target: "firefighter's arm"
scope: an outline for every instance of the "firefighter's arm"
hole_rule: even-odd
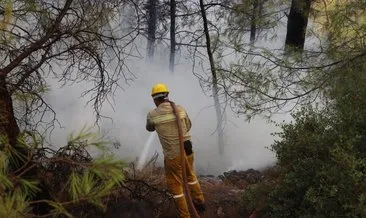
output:
[[[190,131],[191,127],[192,126],[191,121],[186,111],[185,110],[186,115],[185,120],[184,118],[186,126],[188,131]]]
[[[147,131],[151,132],[155,131],[155,127],[150,115],[150,114],[149,112],[147,116],[146,129]]]

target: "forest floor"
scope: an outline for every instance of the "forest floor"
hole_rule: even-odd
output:
[[[76,213],[81,217],[94,217],[115,218],[119,217],[128,218],[151,218],[155,217],[166,218],[170,218],[177,217],[177,213],[174,206],[173,201],[166,189],[164,170],[162,167],[157,167],[153,161],[143,169],[139,171],[135,169],[134,164],[127,168],[126,173],[126,179],[119,189],[114,192],[106,201],[107,207],[104,212],[87,210],[80,208],[76,208]],[[250,169],[243,171],[232,171],[226,172],[219,176],[205,175],[198,176],[198,178],[205,196],[206,204],[206,212],[200,218],[224,217],[232,218],[239,217],[250,217],[250,212],[242,210],[241,196],[245,189],[248,185],[257,183],[262,180],[265,174],[260,171]]]

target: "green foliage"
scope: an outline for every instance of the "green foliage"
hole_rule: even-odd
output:
[[[366,69],[366,57],[354,62],[354,63],[346,65],[342,71],[336,73],[339,75],[334,79],[332,86],[335,87],[328,91],[329,98],[333,100],[331,106],[336,109],[333,110],[334,116],[338,118],[336,127],[339,132],[344,132],[354,138],[357,149],[363,157],[366,157],[366,88],[366,76],[364,73]]]
[[[16,152],[10,152],[10,149],[4,149],[4,151],[0,151],[0,217],[20,217],[30,211],[30,206],[27,198],[39,190],[34,182],[35,181],[28,181],[23,179],[19,179],[9,172],[9,163],[13,158],[9,158],[9,154],[16,154]],[[6,151],[9,152],[7,155]]]
[[[107,152],[109,143],[104,141],[96,134],[91,133],[90,129],[84,128],[78,134],[70,136],[67,145],[54,152],[49,148],[45,149],[41,147],[41,141],[35,136],[28,134],[22,135],[19,139],[19,144],[23,144],[23,148],[29,148],[27,160],[23,166],[18,166],[15,171],[9,167],[16,158],[11,158],[16,154],[18,149],[12,148],[1,150],[0,155],[0,217],[25,217],[33,215],[32,208],[39,203],[47,203],[51,208],[49,215],[57,216],[62,214],[67,217],[73,217],[72,212],[68,209],[76,205],[88,205],[105,210],[104,199],[125,180],[123,172],[124,163]],[[49,192],[51,196],[50,198],[33,201],[30,199],[45,190]],[[94,147],[100,153],[93,159],[88,150]],[[29,170],[36,168],[37,175],[25,176]],[[51,150],[50,155],[44,152]]]
[[[278,159],[277,166],[280,170],[279,175],[280,180],[268,191],[268,183],[264,182],[251,187],[247,193],[243,195],[244,206],[249,210],[258,209],[262,211],[265,217],[366,217],[366,171],[365,144],[366,133],[365,129],[366,121],[366,93],[365,89],[366,79],[364,72],[366,65],[361,61],[344,67],[343,71],[334,71],[334,76],[330,85],[329,89],[325,90],[326,102],[326,107],[318,109],[309,106],[293,114],[294,122],[281,125],[282,131],[276,135],[280,137],[271,147]],[[253,203],[254,199],[258,199],[257,203]],[[268,196],[264,201],[261,197]]]
[[[13,187],[13,185],[10,179],[7,175],[8,163],[8,159],[6,155],[2,152],[0,152],[0,193],[3,193],[5,190]]]
[[[29,203],[27,199],[27,194],[17,187],[16,189],[10,192],[5,193],[1,193],[0,198],[0,217],[14,218],[23,217],[25,213],[26,214],[29,213],[31,209]]]
[[[333,52],[333,56],[336,57],[343,54],[338,51],[351,52],[349,53],[358,52],[360,48],[364,48],[365,46],[364,42],[365,38],[366,22],[366,5],[364,1],[351,0],[331,1],[320,1],[314,4],[315,8],[323,13],[318,13],[317,18],[317,22],[320,27],[322,31],[326,32],[327,40],[329,40],[329,49]]]
[[[262,182],[264,183],[250,185],[246,188],[242,196],[241,203],[241,204],[246,206],[245,207],[246,212],[251,213],[256,210],[261,211],[267,211],[268,209],[268,202],[267,198],[268,194],[272,191],[273,187],[273,184],[269,182]]]
[[[272,29],[278,25],[279,15],[276,7],[283,4],[283,2],[275,0],[243,0],[234,3],[231,11],[227,12],[226,13],[227,22],[224,28],[223,34],[235,45],[241,46],[249,44],[249,42],[243,42],[244,36],[251,30],[251,26],[254,25],[257,33],[256,36],[263,38],[267,37],[267,31],[262,31],[268,29]]]
[[[283,126],[284,132],[280,135],[282,140],[278,141],[273,145],[273,149],[276,153],[278,158],[278,165],[282,168],[284,175],[283,181],[273,191],[269,197],[269,208],[268,217],[277,217],[281,214],[284,217],[333,217],[337,216],[358,217],[365,215],[362,211],[365,205],[362,195],[365,195],[365,190],[361,191],[365,178],[365,172],[360,170],[366,163],[364,159],[359,156],[354,146],[354,140],[333,129],[328,118],[318,114],[311,110],[295,115],[295,124],[288,124]]]
[[[59,215],[57,214],[61,214],[69,218],[73,217],[72,214],[69,213],[62,204],[58,202],[48,201],[46,202],[53,207],[52,214]]]

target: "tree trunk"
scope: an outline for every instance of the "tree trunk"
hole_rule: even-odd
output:
[[[291,6],[290,13],[288,17],[287,32],[285,44],[286,50],[293,50],[297,51],[302,52],[304,48],[305,38],[308,21],[310,10],[312,0],[292,0]]]
[[[216,116],[217,122],[217,126],[216,130],[218,134],[218,147],[219,155],[223,155],[224,153],[224,143],[223,124],[223,116],[220,103],[219,101],[218,92],[217,77],[214,77],[213,80],[212,88],[214,101]]]
[[[170,30],[170,44],[171,42],[170,49],[170,55],[169,68],[171,72],[174,72],[175,56],[175,49],[176,45],[175,32],[176,24],[175,26],[176,10],[176,4],[175,0],[171,0],[170,3],[170,17],[171,21]]]
[[[147,53],[148,59],[152,59],[154,55],[155,43],[155,38],[157,22],[157,10],[158,0],[149,0],[148,3],[148,36],[147,49]]]
[[[250,34],[250,44],[253,45],[255,41],[256,37],[257,23],[258,18],[259,20],[259,5],[258,1],[260,0],[254,0],[252,3],[253,8],[252,11],[251,19]]]
[[[218,90],[218,80],[213,56],[211,48],[211,42],[208,27],[208,22],[205,9],[204,6],[203,0],[200,0],[200,4],[201,14],[203,19],[204,31],[206,39],[206,44],[207,52],[209,59],[212,77],[212,87],[214,102],[216,114],[217,122],[217,127],[216,129],[218,133],[218,146],[219,154],[222,155],[224,154],[224,144],[223,131],[222,120],[223,120],[220,102],[219,103]]]
[[[12,100],[11,96],[7,88],[6,83],[6,77],[4,76],[0,76],[0,130],[1,142],[0,140],[1,145],[0,148],[5,144],[15,147],[17,143],[17,138],[20,132],[20,130],[16,121],[14,114]]]

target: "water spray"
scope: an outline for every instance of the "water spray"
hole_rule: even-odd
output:
[[[147,160],[147,156],[149,151],[156,136],[156,134],[155,132],[151,132],[149,137],[145,143],[144,146],[143,150],[140,155],[138,159],[137,165],[137,169],[140,170],[143,168]]]

